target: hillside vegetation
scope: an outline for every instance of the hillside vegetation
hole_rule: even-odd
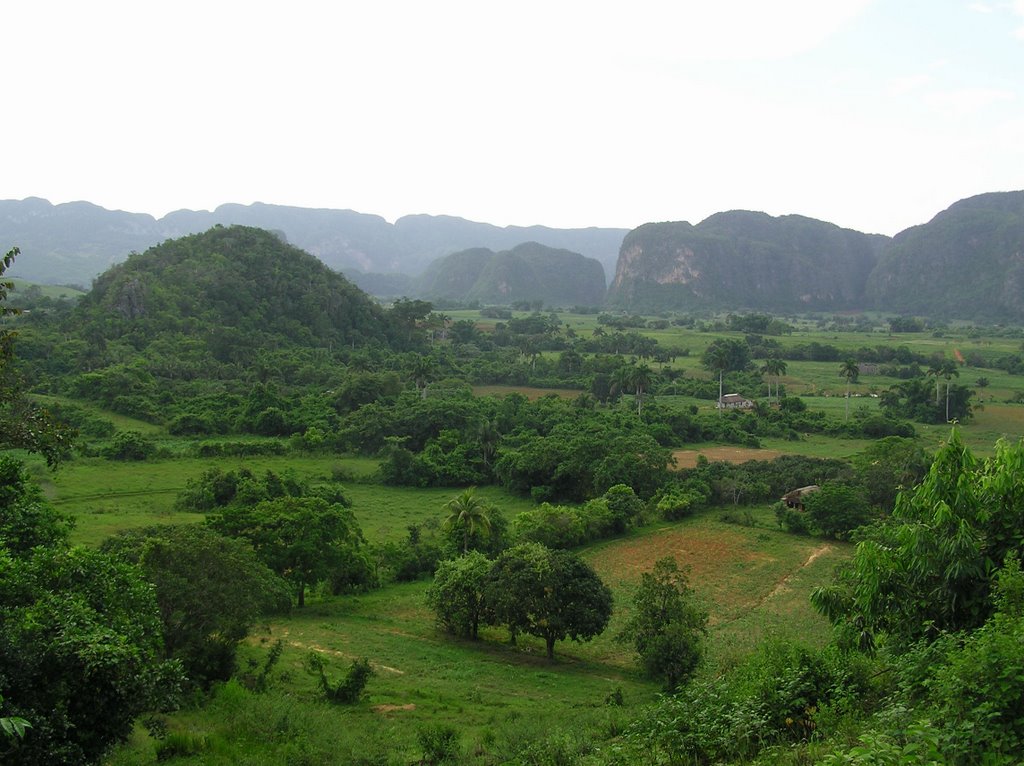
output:
[[[625,308],[654,310],[673,309],[684,310],[722,308],[784,311],[845,309],[862,305],[865,282],[886,240],[796,215],[774,218],[763,213],[736,211],[714,215],[695,226],[684,222],[647,224],[629,233],[623,243],[615,276],[609,291],[608,304]]]
[[[888,311],[910,314],[989,321],[1024,319],[1024,191],[984,194],[958,202],[925,224],[900,232],[883,251],[866,285],[866,304]]]
[[[420,279],[416,295],[433,300],[477,301],[483,304],[511,304],[517,302],[540,302],[548,306],[596,306],[604,302],[605,278],[600,262],[566,250],[557,250],[532,242],[518,245],[513,249],[496,253],[483,248],[462,251],[435,261]]]
[[[322,264],[263,230],[220,227],[156,247],[107,272],[78,304],[40,297],[20,316],[7,310],[8,284],[0,287],[0,678],[0,758],[10,764],[432,764],[604,766],[686,764],[1016,763],[1024,740],[1022,689],[1024,441],[1024,335],[1017,327],[963,327],[860,315],[532,313],[501,305],[439,313],[427,300],[399,300],[384,310]]]
[[[563,229],[541,226],[495,226],[451,216],[409,215],[390,223],[381,217],[349,210],[315,209],[257,203],[251,205],[225,204],[212,211],[178,210],[158,219],[150,215],[108,210],[84,201],[54,205],[38,197],[21,200],[0,200],[0,242],[17,243],[24,254],[12,273],[32,281],[88,285],[93,278],[133,252],[142,251],[165,240],[205,231],[215,225],[244,225],[280,232],[287,241],[313,254],[334,270],[419,275],[433,259],[478,246],[501,251],[529,241],[585,254],[600,261],[607,272],[612,270],[625,229],[609,228]]]

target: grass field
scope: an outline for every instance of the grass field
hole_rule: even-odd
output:
[[[275,619],[251,636],[242,656],[261,662],[273,641],[280,639],[285,647],[271,693],[262,697],[234,688],[202,710],[175,715],[171,730],[187,732],[207,743],[201,758],[180,763],[288,763],[289,737],[265,733],[300,726],[298,720],[312,720],[322,730],[358,732],[358,736],[331,735],[332,762],[414,763],[422,756],[417,735],[430,726],[449,725],[458,730],[464,751],[498,755],[522,742],[561,731],[613,733],[639,706],[654,700],[659,687],[637,675],[629,647],[614,639],[629,615],[630,601],[641,574],[663,556],[672,555],[689,570],[692,585],[711,613],[708,673],[717,673],[737,662],[768,634],[821,645],[828,634],[824,619],[810,611],[808,590],[850,552],[846,546],[782,534],[766,506],[751,510],[752,526],[725,523],[712,511],[679,523],[642,529],[625,538],[603,543],[582,552],[614,592],[615,612],[606,632],[589,643],[559,642],[554,662],[547,661],[541,641],[525,636],[511,647],[502,628],[486,628],[478,642],[455,639],[438,631],[424,602],[426,582],[397,585],[363,596],[315,599],[285,619]],[[320,653],[336,678],[354,658],[368,657],[376,672],[368,685],[366,701],[352,707],[332,707],[316,701],[314,681],[301,667],[308,652]],[[155,763],[154,743],[141,731],[109,761],[113,764]],[[625,706],[609,707],[605,701],[620,690]],[[314,753],[325,735],[311,735]],[[254,726],[264,730],[265,737],[253,736]],[[290,715],[295,723],[281,724]]]
[[[258,627],[241,651],[242,672],[263,661],[275,640],[285,647],[268,693],[256,694],[235,683],[223,687],[205,707],[181,711],[168,720],[171,731],[192,738],[195,755],[173,759],[176,764],[416,763],[425,757],[419,735],[431,727],[450,726],[458,731],[462,752],[500,759],[526,742],[549,736],[608,738],[660,691],[637,674],[629,648],[614,639],[626,620],[641,575],[663,556],[673,556],[689,571],[690,583],[709,611],[708,661],[701,672],[710,676],[730,670],[770,635],[822,646],[829,637],[829,625],[810,608],[808,597],[853,550],[848,544],[791,535],[779,529],[770,506],[710,509],[679,523],[657,523],[580,551],[613,590],[616,608],[607,632],[588,643],[559,642],[554,663],[547,661],[540,641],[527,637],[510,647],[504,629],[486,628],[478,642],[456,640],[438,631],[424,600],[427,582],[392,585],[365,595],[336,597],[313,593],[307,607]],[[173,501],[188,481],[210,468],[288,471],[315,483],[341,478],[365,537],[371,542],[402,541],[412,524],[435,526],[444,516],[443,505],[459,490],[385,487],[374,482],[377,460],[341,454],[202,459],[191,457],[192,442],[168,436],[162,428],[77,403],[112,421],[119,430],[138,430],[157,440],[163,457],[135,464],[80,457],[52,474],[33,458],[31,468],[56,506],[77,518],[74,541],[93,546],[118,530],[160,523],[196,523],[202,516],[173,511]],[[961,427],[964,440],[980,455],[990,454],[997,439],[1024,437],[1024,405],[1009,403],[1024,387],[1024,379],[997,370],[962,368],[960,384],[989,379],[973,421]],[[877,394],[897,381],[877,375],[861,376],[848,403],[837,363],[791,362],[782,382],[788,393],[835,418],[878,407]],[[854,352],[860,346],[893,345],[951,356],[953,349],[1017,352],[1019,339],[970,339],[965,334],[890,336],[886,333],[822,333],[811,320],[794,321],[798,332],[778,339],[786,346],[816,341]],[[796,441],[764,438],[756,451],[720,444],[674,444],[679,468],[695,464],[698,455],[735,462],[770,459],[781,453],[847,459],[872,441],[806,434]],[[313,678],[303,670],[303,658],[314,651],[328,662],[330,675],[337,679],[355,657],[368,657],[375,670],[364,703],[343,708],[320,702]],[[668,346],[690,350],[673,365],[689,376],[711,379],[699,356],[712,340],[741,334],[670,329],[642,331]],[[131,742],[110,756],[108,766],[156,763],[155,743],[140,726]],[[578,390],[511,386],[479,386],[475,394],[576,397]],[[479,492],[510,519],[534,504],[495,487],[482,487]],[[921,446],[932,452],[949,436],[950,425],[915,425]],[[713,401],[666,395],[655,400],[713,413]],[[563,315],[562,320],[585,338],[597,327],[596,317]],[[622,708],[605,704],[618,689],[624,700]],[[478,312],[451,312],[454,318],[480,319]]]

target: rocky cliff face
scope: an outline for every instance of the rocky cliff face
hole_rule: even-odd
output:
[[[1019,322],[1024,320],[1024,191],[982,194],[959,201],[927,223],[899,232],[883,253],[867,284],[867,301],[873,307],[894,312],[953,318]]]
[[[678,309],[711,308],[786,311],[797,309],[822,310],[851,308],[862,304],[866,280],[887,238],[864,234],[801,216],[771,217],[764,213],[734,211],[717,214],[694,226],[686,222],[645,224],[625,237],[607,303],[627,308]]]

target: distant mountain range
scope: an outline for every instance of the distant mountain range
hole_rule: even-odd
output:
[[[606,301],[611,305],[627,308],[646,306],[655,309],[748,309],[772,311],[831,310],[863,307],[865,282],[889,239],[879,235],[869,235],[797,215],[774,217],[758,212],[732,211],[714,215],[695,226],[685,222],[646,224],[629,233],[623,242],[615,276]]]
[[[536,242],[552,248],[565,249],[599,260],[607,274],[612,273],[620,245],[628,230],[606,228],[560,229],[541,226],[499,227],[448,216],[413,215],[404,217],[392,224],[380,217],[347,210],[311,209],[258,203],[250,205],[225,204],[212,211],[176,211],[158,219],[149,215],[108,210],[84,201],[54,205],[38,197],[21,200],[0,201],[0,244],[6,248],[17,245],[23,252],[11,273],[41,283],[89,285],[92,279],[133,252],[140,252],[165,240],[207,230],[216,225],[246,225],[278,232],[290,243],[314,255],[331,268],[339,271],[418,275],[436,258],[474,247],[507,250],[525,242]]]
[[[873,306],[900,313],[952,318],[1024,321],[1024,191],[984,194],[961,200],[937,215],[928,223],[910,228],[896,235],[884,249],[865,286],[865,297]]]
[[[685,310],[691,309],[784,311],[868,309],[933,317],[1024,322],[1024,190],[979,195],[956,203],[929,221],[888,238],[840,228],[832,224],[795,215],[772,217],[760,212],[734,211],[714,215],[695,226],[685,222],[646,224],[626,235],[606,302],[610,307]]]
[[[890,237],[866,234],[798,215],[774,217],[759,212],[731,211],[716,214],[695,225],[686,222],[650,223],[631,231],[603,228],[498,227],[446,216],[407,216],[392,224],[379,217],[350,211],[308,209],[269,205],[224,205],[211,212],[178,211],[161,218],[104,209],[86,202],[52,205],[44,200],[0,201],[0,247],[20,246],[22,254],[11,273],[37,282],[86,285],[109,266],[160,241],[205,230],[217,224],[240,224],[272,230],[375,295],[507,303],[516,300],[541,300],[552,307],[599,303],[606,273],[615,273],[604,303],[625,310],[756,310],[781,312],[873,309],[894,313],[995,321],[1024,321],[1024,191],[983,194],[956,203],[928,222]]]

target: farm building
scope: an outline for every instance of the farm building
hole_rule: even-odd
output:
[[[720,409],[749,409],[754,407],[754,402],[737,393],[730,393],[722,396],[716,406]]]
[[[780,500],[785,503],[787,507],[794,508],[802,510],[805,497],[821,488],[817,485],[810,485],[804,487],[798,488],[791,491],[782,496]]]

